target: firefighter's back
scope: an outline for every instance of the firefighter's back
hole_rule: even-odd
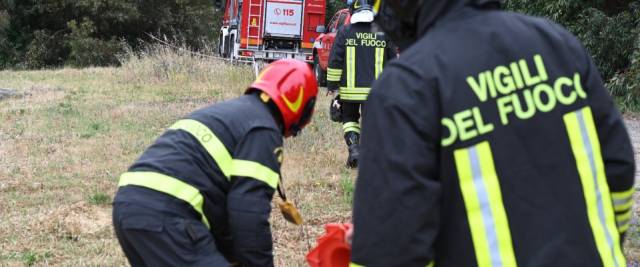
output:
[[[205,216],[213,226],[212,231],[223,253],[231,249],[228,216],[228,194],[231,188],[229,171],[231,156],[236,156],[236,149],[240,143],[246,141],[246,137],[249,132],[258,130],[272,133],[281,146],[281,134],[266,106],[254,95],[246,95],[225,102],[214,104],[196,111],[175,123],[152,144],[129,169],[129,173],[148,173],[159,174],[177,179],[198,190],[202,195],[204,205],[200,211],[196,211],[185,202],[181,203],[182,208],[188,210],[195,219]],[[176,212],[176,205],[167,205],[166,202],[178,202],[168,195],[152,192],[147,188],[137,187],[125,187],[120,189],[114,201],[118,203],[134,203],[151,209],[169,212]],[[145,194],[158,196],[160,194],[164,201],[144,197]]]
[[[622,123],[602,85],[598,72],[580,43],[564,29],[546,20],[502,11],[477,12],[469,8],[442,21],[420,41],[401,54],[401,61],[428,81],[435,79],[442,117],[441,124],[440,175],[443,186],[441,231],[436,242],[436,262],[438,266],[566,266],[625,266],[610,191],[629,189],[629,179],[620,177],[619,183],[608,184],[607,175],[626,172],[607,165],[606,173],[602,153],[610,153],[615,158],[617,152],[600,150],[601,139],[616,136],[626,137]],[[627,155],[631,148],[620,148],[620,155]]]

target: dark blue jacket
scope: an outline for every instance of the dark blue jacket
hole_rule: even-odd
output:
[[[271,200],[279,179],[282,151],[283,135],[268,107],[255,95],[247,95],[229,101],[213,105],[194,112],[175,124],[154,142],[129,169],[128,173],[156,173],[175,178],[197,189],[203,197],[202,213],[208,222],[217,246],[229,261],[238,262],[243,266],[273,266],[272,239],[268,218],[271,210]],[[133,202],[156,209],[162,209],[163,203],[148,203],[133,196],[119,195],[117,202]],[[186,205],[199,220],[202,215],[190,205]],[[213,140],[218,140],[222,146],[215,148]],[[230,156],[231,161],[224,160],[225,153]]]
[[[421,20],[421,39],[402,52],[400,58],[390,63],[373,87],[363,114],[362,154],[355,194],[352,262],[367,266],[424,266],[435,261],[437,267],[459,266],[626,266],[621,249],[622,235],[629,226],[634,180],[634,160],[632,148],[621,116],[604,86],[600,75],[590,56],[577,39],[562,27],[547,20],[494,9],[471,0],[426,0]]]

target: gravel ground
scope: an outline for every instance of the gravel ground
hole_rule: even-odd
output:
[[[628,116],[626,119],[626,125],[632,140],[636,158],[636,182],[640,184],[640,116]]]
[[[4,99],[2,98],[7,98],[12,96],[16,94],[16,91],[11,89],[8,89],[0,88],[0,100]]]
[[[636,193],[635,198],[636,203],[634,206],[635,211],[631,222],[632,226],[627,233],[627,240],[625,248],[628,258],[628,266],[635,267],[640,266],[640,236],[638,233],[640,230],[640,222],[638,216],[640,212],[640,207],[636,204],[640,202],[640,194]],[[626,116],[625,119],[627,128],[634,148],[636,161],[636,191],[640,186],[640,115],[636,115],[634,116]]]

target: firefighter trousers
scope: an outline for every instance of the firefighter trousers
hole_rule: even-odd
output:
[[[343,129],[345,135],[350,132],[360,133],[360,123],[359,123],[361,115],[361,110],[364,106],[364,103],[356,102],[345,102],[344,100],[341,104]]]
[[[154,201],[151,206],[129,201],[125,202],[118,201],[118,194],[114,200],[113,211],[113,223],[118,240],[131,266],[231,266],[217,248],[214,238],[207,227],[187,209],[178,203],[172,197],[159,192],[152,192],[153,197],[147,201]],[[171,213],[167,210],[154,208],[159,201],[163,201],[164,207],[171,207]],[[148,190],[135,188],[136,191],[149,195]],[[122,195],[122,191],[128,191],[121,188],[118,193]]]

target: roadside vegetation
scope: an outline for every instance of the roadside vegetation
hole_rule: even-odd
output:
[[[9,97],[0,100],[0,266],[29,265],[110,266],[126,264],[112,231],[111,222],[111,204],[119,176],[160,133],[177,119],[198,108],[240,95],[254,77],[253,69],[243,65],[236,66],[212,59],[195,56],[164,47],[155,46],[122,57],[122,66],[118,68],[98,68],[0,72],[0,85],[17,91]],[[346,155],[339,126],[329,121],[326,112],[329,99],[322,94],[314,121],[299,138],[286,141],[283,178],[289,197],[296,202],[306,220],[304,227],[289,226],[275,208],[272,218],[277,266],[298,266],[304,264],[304,255],[322,232],[325,222],[348,222],[355,174],[343,167]]]
[[[607,87],[616,100],[620,108],[624,111],[640,112],[640,1],[634,0],[590,0],[586,1],[572,0],[513,0],[506,2],[507,9],[548,18],[562,25],[577,36],[591,54],[602,75]]]

